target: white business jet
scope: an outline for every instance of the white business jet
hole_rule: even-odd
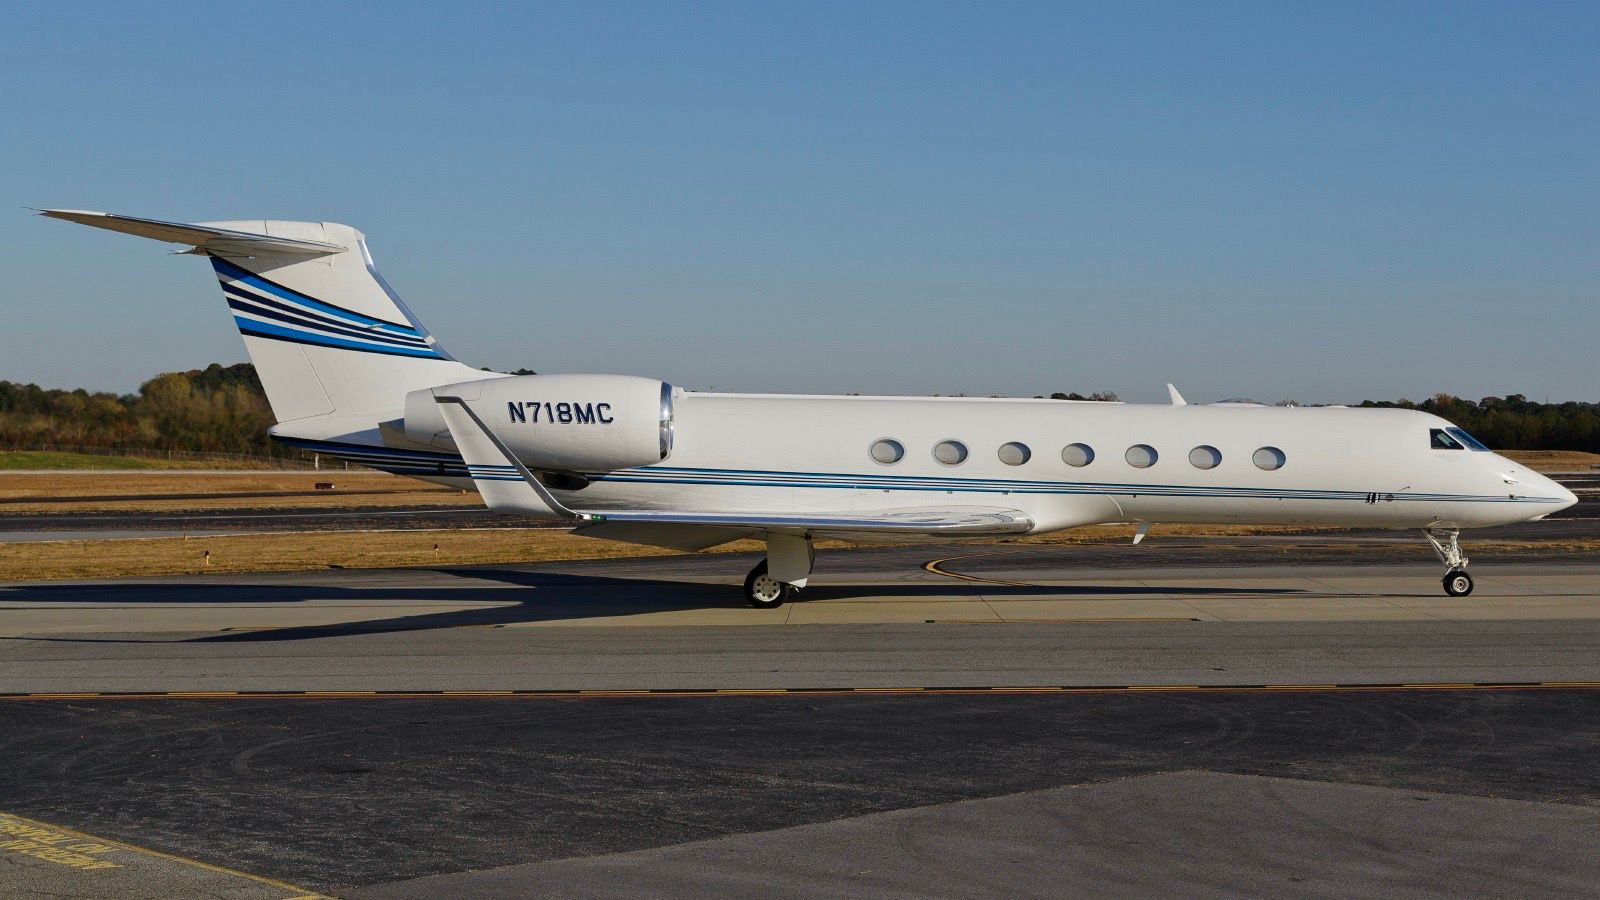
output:
[[[765,540],[767,555],[744,580],[748,603],[764,608],[782,605],[812,574],[814,539],[876,540],[1018,536],[1102,523],[1136,523],[1135,543],[1156,523],[1244,523],[1421,529],[1445,566],[1444,591],[1456,597],[1472,592],[1458,530],[1540,519],[1577,502],[1570,490],[1490,450],[1449,421],[1419,412],[1393,409],[1283,408],[1234,403],[1190,405],[1170,386],[1170,405],[1013,399],[771,395],[691,392],[650,378],[604,374],[507,376],[477,370],[449,356],[378,274],[361,232],[342,224],[262,220],[184,224],[85,211],[40,210],[46,216],[188,246],[185,252],[209,258],[278,422],[269,433],[286,444],[432,482],[475,488],[492,511],[570,523],[579,534],[685,550],[701,550],[747,536]]]

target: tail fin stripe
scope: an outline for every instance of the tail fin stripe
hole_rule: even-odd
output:
[[[389,347],[423,350],[432,349],[423,343],[403,342],[382,337],[365,335],[357,332],[347,332],[341,329],[315,329],[305,328],[306,323],[298,321],[291,317],[268,310],[256,309],[229,298],[228,304],[236,313],[236,319],[244,318],[258,325],[274,323],[262,321],[263,317],[276,320],[288,326],[298,326],[293,329],[297,334],[338,339],[354,340]]]
[[[411,325],[382,320],[333,305],[285,287],[239,267],[219,257],[212,257],[213,266],[221,280],[241,282],[260,291],[264,291],[285,300],[305,306],[328,315],[365,325],[373,325],[411,335],[418,335],[418,330]]]
[[[281,310],[307,320],[330,326],[355,329],[367,334],[377,334],[398,339],[423,341],[427,339],[420,333],[406,332],[398,332],[391,329],[377,330],[375,326],[365,325],[348,320],[328,316],[275,299],[270,296],[247,288],[236,282],[222,282],[221,287],[224,293],[255,304]]]
[[[311,330],[376,342],[403,346],[426,347],[428,343],[422,339],[363,330],[327,321],[307,313],[300,313],[291,307],[271,303],[226,289],[224,293],[228,304],[234,310],[256,316],[264,317]]]
[[[441,358],[439,354],[430,348],[425,349],[364,343],[290,329],[235,315],[235,322],[242,334],[264,338],[325,347],[411,357],[437,359]]]

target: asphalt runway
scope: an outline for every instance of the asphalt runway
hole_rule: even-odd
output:
[[[766,896],[1417,896],[1594,896],[1599,871],[1600,567],[1561,546],[1600,525],[1593,519],[1528,524],[1514,547],[1469,549],[1479,589],[1468,599],[1443,596],[1431,552],[1412,536],[1351,534],[1202,539],[1153,536],[1143,544],[892,547],[819,553],[817,582],[779,611],[745,608],[736,586],[754,556],[730,554],[493,567],[210,576],[2,586],[0,590],[0,895],[81,897]]]
[[[16,701],[5,705],[0,793],[10,817],[1,818],[0,893],[20,897],[224,897],[775,896],[1009,897],[1142,896],[1591,897],[1600,871],[1600,780],[1590,751],[1600,740],[1600,692],[1571,690],[1283,692],[656,697],[539,699],[377,698]]]

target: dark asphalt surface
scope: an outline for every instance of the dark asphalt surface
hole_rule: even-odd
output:
[[[1600,741],[1600,691],[1472,692],[833,696],[524,700],[213,700],[10,702],[0,709],[0,809],[333,892],[429,875],[665,846],[897,810],[1162,773],[1198,770],[1574,805],[1600,813],[1600,772],[1592,753]],[[1101,833],[1145,884],[1182,894],[1156,827],[1141,834],[1145,847]],[[1281,809],[1275,818],[1241,818],[1208,839],[1174,820],[1172,832],[1219,847],[1275,843],[1288,824]],[[1404,828],[1391,820],[1350,820],[1334,845],[1362,852],[1367,828]],[[1485,894],[1520,883],[1513,853],[1502,878],[1454,892]],[[1571,849],[1600,851],[1600,835],[1594,829],[1561,835]],[[1223,785],[1207,804],[1222,808],[1255,789]],[[1366,872],[1365,894],[1410,870]],[[1415,847],[1417,864],[1448,873],[1426,847]],[[1227,883],[1230,866],[1224,856],[1210,862],[1209,876]],[[1425,798],[1406,799],[1426,818]],[[1319,871],[1314,854],[1295,863]]]
[[[638,897],[643,884],[653,897],[835,898],[840,896],[974,898],[1145,897],[1177,895],[1187,898],[1322,896],[1346,898],[1589,897],[1600,874],[1600,857],[1593,853],[1593,813],[1581,807],[1211,772],[1175,772],[880,813],[832,822],[728,837],[647,850],[516,865],[481,872],[433,876],[350,893],[393,900],[493,900],[509,896],[626,900]]]

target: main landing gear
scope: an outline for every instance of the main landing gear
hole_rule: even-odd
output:
[[[747,601],[752,606],[759,609],[775,608],[792,599],[796,591],[794,586],[777,580],[769,574],[769,565],[767,560],[763,560],[750,571],[745,580],[744,589]]]
[[[1424,534],[1447,569],[1442,581],[1445,594],[1456,597],[1471,595],[1474,585],[1471,576],[1465,571],[1469,561],[1460,549],[1458,539],[1460,532],[1456,529],[1423,529]]]
[[[744,583],[744,591],[747,602],[757,609],[777,608],[793,598],[798,590],[806,585],[814,560],[814,551],[810,538],[804,535],[768,534],[767,539],[767,557],[749,572]]]

